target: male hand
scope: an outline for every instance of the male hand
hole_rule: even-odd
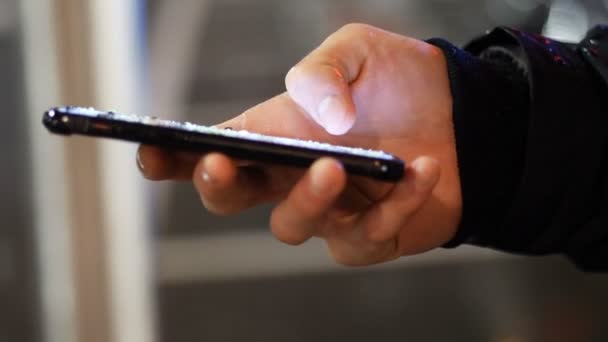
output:
[[[178,152],[170,152],[148,146],[141,146],[137,161],[148,179],[192,179],[204,205],[213,213],[228,215],[265,202],[277,203],[270,218],[271,231],[282,242],[297,245],[316,235],[325,240],[332,255],[338,262],[348,265],[368,265],[426,251],[446,243],[455,233],[460,220],[462,203],[452,120],[452,100],[444,56],[438,48],[420,41],[361,24],[348,24],[335,33],[287,73],[286,83],[287,92],[273,98],[220,125],[266,134],[322,141],[337,144],[384,150],[405,160],[408,165],[403,180],[395,184],[380,182],[360,177],[348,176],[336,160],[325,158],[318,160],[307,170],[233,160],[222,154],[212,153],[202,156]]]

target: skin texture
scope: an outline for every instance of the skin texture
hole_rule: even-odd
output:
[[[324,239],[332,256],[341,264],[355,266],[368,265],[430,250],[447,242],[455,233],[461,217],[462,203],[452,119],[452,102],[445,59],[440,50],[423,42],[363,24],[349,24],[328,37],[322,44],[288,72],[286,79],[287,91],[256,106],[220,125],[267,134],[323,141],[331,143],[379,149],[397,155],[408,162],[404,179],[395,185],[347,175],[338,162],[329,158],[319,159],[307,170],[233,160],[216,152],[201,156],[183,153],[173,153],[149,146],[141,146],[138,155],[138,164],[144,176],[153,180],[192,180],[207,210],[220,215],[235,214],[249,207],[269,202],[277,203],[269,220],[272,233],[282,242],[296,246],[314,236]]]

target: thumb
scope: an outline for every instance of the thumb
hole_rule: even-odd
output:
[[[369,26],[357,24],[347,25],[330,36],[315,50],[289,71],[285,80],[287,91],[291,98],[299,105],[320,125],[330,134],[339,135],[344,134],[350,130],[356,121],[356,109],[350,92],[350,83],[357,79],[367,56],[368,48]]]

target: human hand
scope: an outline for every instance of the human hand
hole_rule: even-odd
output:
[[[210,211],[220,214],[231,214],[264,202],[277,202],[270,219],[271,230],[278,239],[289,244],[300,244],[314,235],[324,239],[331,253],[338,262],[349,265],[364,265],[386,261],[405,255],[420,253],[442,245],[455,234],[461,215],[461,199],[452,120],[452,102],[444,56],[440,50],[426,43],[365,25],[353,24],[344,27],[332,35],[290,71],[286,78],[287,92],[269,100],[220,125],[265,134],[323,141],[336,144],[384,150],[409,162],[403,181],[394,184],[347,176],[337,161],[323,157],[306,170],[236,161],[218,153],[211,153],[201,158],[187,153],[172,153],[147,146],[141,146],[138,157],[145,176],[151,179],[192,179],[205,205]]]

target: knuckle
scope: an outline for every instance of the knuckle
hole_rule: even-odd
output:
[[[349,23],[342,26],[326,38],[320,46],[323,46],[330,42],[334,40],[347,39],[351,40],[364,39],[365,41],[371,32],[375,32],[376,29],[374,27],[367,24],[359,23]]]
[[[306,90],[321,86],[326,87],[332,85],[339,84],[345,80],[345,74],[344,67],[337,61],[322,55],[313,55],[308,59],[291,68],[285,77],[285,86],[290,95],[297,97],[301,95],[300,90]]]
[[[285,76],[285,82],[288,87],[290,83],[294,78],[294,77],[298,71],[298,66],[297,64],[295,65],[289,69]]]
[[[305,74],[305,68],[303,67],[301,62],[291,68],[287,73],[285,77],[285,85],[287,90],[290,91],[295,90],[295,87],[298,81],[302,80],[302,79]]]
[[[343,33],[359,35],[365,35],[371,31],[375,31],[375,27],[372,26],[367,24],[362,23],[358,23],[354,22],[356,23],[350,23],[346,24],[339,29],[336,33]]]

